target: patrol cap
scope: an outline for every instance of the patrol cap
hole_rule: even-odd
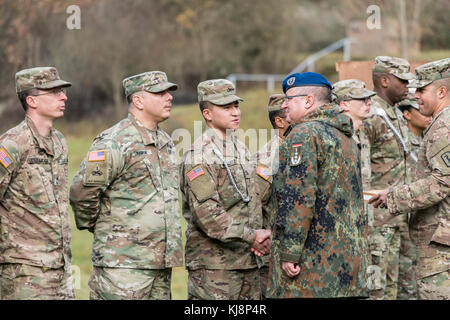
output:
[[[146,91],[152,93],[157,93],[162,92],[166,90],[170,90],[172,91],[177,89],[179,85],[172,83],[168,82],[167,76],[164,72],[160,71],[149,71],[136,75],[125,78],[122,82],[125,91],[125,95],[128,96],[136,92],[142,91]]]
[[[373,91],[366,89],[365,83],[363,81],[356,79],[348,79],[346,80],[342,80],[334,84],[332,92],[333,94],[333,98],[337,103],[343,100],[362,99],[366,99],[377,94]]]
[[[269,97],[268,110],[268,112],[282,110],[281,107],[284,101],[285,97],[285,95],[283,94],[274,94]]]
[[[308,86],[319,86],[328,87],[331,91],[332,87],[328,80],[320,74],[312,72],[305,72],[303,73],[294,73],[290,75],[285,78],[282,84],[283,92],[286,93],[289,89],[293,87]]]
[[[204,81],[198,84],[197,90],[199,102],[207,101],[220,106],[229,104],[236,101],[243,101],[243,99],[237,96],[234,84],[230,81],[225,79],[213,79]]]
[[[384,73],[391,74],[400,79],[405,80],[411,80],[416,77],[410,72],[410,65],[408,61],[404,59],[396,57],[384,56],[377,56],[375,59],[375,63],[373,69],[373,73]]]
[[[426,86],[432,83],[433,81],[446,78],[450,78],[450,58],[447,58],[435,61],[419,66],[415,69],[416,75],[416,79],[411,82],[407,87],[414,88],[421,88]]]
[[[395,107],[397,107],[402,111],[407,107],[412,107],[420,111],[420,108],[418,103],[417,102],[417,101],[412,95],[408,95],[406,98],[395,104]]]
[[[71,83],[60,79],[57,69],[53,67],[37,67],[33,68],[25,69],[20,71],[15,74],[15,79],[16,93],[35,88],[44,90],[49,89],[60,87],[68,87],[72,85]]]

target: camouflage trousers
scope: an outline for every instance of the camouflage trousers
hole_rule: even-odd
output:
[[[154,269],[150,270],[140,269],[94,267],[92,276],[89,281],[89,286],[91,290],[90,295],[90,300],[171,300],[171,268],[163,269]]]
[[[422,300],[450,300],[450,273],[447,269],[447,271],[432,275],[418,280],[417,283],[419,299]]]
[[[399,227],[381,226],[383,227],[373,227],[372,233],[370,239],[371,264],[368,268],[368,287],[370,291],[370,300],[395,300],[397,296],[399,265],[400,235],[400,231]]]
[[[75,299],[75,295],[71,270],[67,271],[63,268],[55,269],[51,269],[23,264],[0,264],[0,300],[71,300]]]
[[[188,300],[259,300],[261,295],[260,285],[259,268],[252,268],[254,269],[242,270],[219,270],[205,269],[189,270],[188,283]]]
[[[398,288],[397,300],[418,300],[417,283],[417,265],[418,253],[415,245],[410,238],[408,225],[405,223],[400,225],[400,240],[399,263]]]
[[[261,299],[266,299],[266,295],[268,282],[269,278],[268,280],[269,267],[268,266],[264,266],[259,269],[260,271],[260,279],[261,295]]]

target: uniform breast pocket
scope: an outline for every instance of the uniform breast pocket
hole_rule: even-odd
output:
[[[51,172],[50,168],[46,168],[40,165],[29,165],[24,173],[26,177],[24,184],[24,191],[29,197],[33,203],[38,204],[43,204],[55,201],[55,197],[53,192],[53,188],[51,176]]]
[[[232,164],[228,166],[229,172],[224,165],[220,170],[219,179],[219,194],[223,203],[224,207],[227,209],[233,206],[242,199],[239,193],[240,191],[245,197],[248,193],[247,187],[245,181],[245,177],[243,169],[240,164]]]
[[[157,174],[156,170],[157,168],[153,165],[152,164],[149,159],[145,158],[143,161],[145,165],[147,171],[151,179],[151,181],[157,192],[160,192],[162,187]]]

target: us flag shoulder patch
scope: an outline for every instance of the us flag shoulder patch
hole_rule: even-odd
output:
[[[0,161],[5,168],[7,168],[13,163],[12,159],[3,147],[2,149],[1,147],[0,152]]]
[[[259,176],[266,180],[268,180],[269,179],[271,175],[270,171],[261,165],[258,165],[257,169],[256,171]]]
[[[198,177],[204,174],[204,171],[202,167],[200,166],[193,169],[187,173],[187,177],[188,177],[190,181],[192,181]]]
[[[88,161],[104,161],[106,158],[106,150],[98,150],[90,152],[88,157]]]

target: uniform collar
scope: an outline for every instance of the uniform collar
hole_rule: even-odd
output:
[[[51,127],[49,136],[52,142],[53,142],[53,146],[49,146],[48,143],[48,139],[45,139],[38,131],[32,119],[28,116],[26,116],[25,121],[31,132],[40,149],[45,150],[46,153],[53,156],[55,155],[53,149],[54,151],[54,144],[55,146],[54,139],[55,135],[54,134],[54,129],[52,128]]]
[[[139,133],[145,146],[148,145],[154,144],[158,149],[162,149],[169,141],[168,137],[161,131],[159,127],[156,128],[156,130],[151,130],[147,128],[132,114],[128,112],[128,118],[134,126]]]
[[[432,122],[430,124],[424,131],[422,135],[423,136],[427,135],[426,134],[430,129],[433,125],[436,120],[440,117],[443,112],[449,109],[450,105],[445,107],[436,115],[436,116],[432,118]]]
[[[378,105],[380,107],[384,110],[390,119],[396,119],[398,118],[394,108],[396,107],[391,106],[383,99],[377,94],[378,95],[373,96],[372,98]]]

